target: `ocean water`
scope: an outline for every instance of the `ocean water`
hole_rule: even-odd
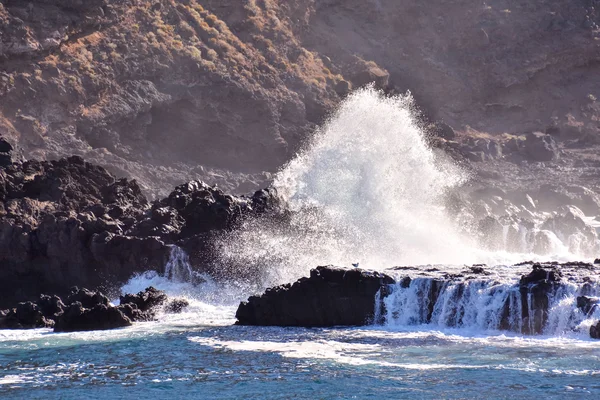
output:
[[[158,320],[111,331],[54,334],[50,330],[0,331],[0,398],[5,399],[109,399],[132,398],[267,399],[524,398],[600,398],[600,342],[589,339],[589,326],[600,318],[599,312],[586,316],[574,307],[578,294],[600,295],[597,273],[572,269],[565,275],[566,284],[550,298],[550,315],[541,335],[527,335],[519,320],[522,310],[515,295],[517,279],[531,266],[510,267],[513,263],[525,260],[588,260],[592,255],[588,249],[572,245],[574,238],[561,238],[553,232],[544,232],[550,243],[543,254],[532,254],[531,232],[523,232],[521,253],[510,253],[500,245],[497,251],[487,251],[465,221],[469,215],[450,215],[444,207],[444,196],[469,180],[469,176],[443,156],[429,149],[414,114],[410,96],[387,98],[369,87],[353,93],[315,134],[312,142],[276,175],[275,185],[294,214],[288,225],[262,220],[247,220],[242,227],[214,243],[223,269],[235,276],[253,277],[250,281],[231,280],[217,283],[207,276],[196,277],[181,249],[175,247],[163,274],[150,273],[133,277],[123,288],[123,292],[137,292],[150,285],[190,301],[190,306],[180,315],[158,315]],[[382,270],[398,265],[425,265],[409,271],[415,278],[408,288],[394,287],[386,300],[385,324],[377,327],[316,329],[236,326],[234,316],[238,302],[273,285],[294,281],[318,265],[334,264],[347,267],[359,261],[361,267]],[[435,274],[455,273],[474,263],[488,263],[489,277],[465,282],[463,290],[455,283],[445,285],[430,317],[423,311],[430,307],[423,295]],[[515,297],[510,310],[510,330],[499,331],[499,317],[504,301]],[[584,286],[583,277],[592,278]]]
[[[438,330],[425,327],[395,328],[387,327],[316,329],[235,326],[228,320],[232,315],[224,312],[221,319],[210,321],[197,319],[193,314],[165,317],[160,322],[140,323],[133,327],[107,332],[54,334],[46,330],[2,332],[0,336],[0,397],[19,399],[53,398],[68,399],[93,398],[101,399],[138,398],[265,399],[464,398],[596,398],[600,395],[600,345],[583,337],[526,337],[499,332],[471,332],[467,330]]]

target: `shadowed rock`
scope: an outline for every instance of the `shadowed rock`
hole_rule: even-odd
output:
[[[596,325],[592,325],[590,328],[590,337],[594,339],[600,339],[600,323],[599,321]]]
[[[69,305],[69,306],[56,322],[54,329],[55,332],[67,332],[82,331],[103,330],[112,329],[129,326],[132,324],[131,320],[115,307],[102,304],[97,305],[90,309],[84,308],[80,302],[75,302]]]
[[[165,304],[168,298],[165,292],[158,290],[153,287],[150,287],[136,294],[127,294],[120,297],[120,304],[134,304],[140,311],[145,312],[150,311]]]
[[[171,252],[170,245],[178,242],[189,243],[195,254],[207,255],[211,239],[215,233],[233,229],[242,218],[249,215],[258,215],[279,209],[279,197],[274,189],[260,190],[250,197],[229,195],[200,181],[193,181],[177,187],[168,198],[149,204],[137,183],[126,179],[117,179],[101,167],[84,162],[79,156],[53,161],[37,161],[15,162],[5,167],[0,166],[0,287],[0,307],[7,307],[19,301],[37,299],[40,293],[55,293],[64,298],[70,294],[69,288],[75,285],[116,290],[134,274],[150,270],[162,272]],[[212,260],[204,256],[192,258],[193,267],[207,273]],[[87,299],[77,299],[88,309]],[[9,144],[0,143],[0,150],[8,148]]]
[[[384,274],[357,269],[347,270],[330,266],[313,269],[308,278],[302,278],[293,284],[284,285],[269,289],[262,295],[250,297],[247,302],[241,302],[236,314],[237,324],[245,325],[292,326],[315,327],[344,326],[358,326],[367,324],[373,321],[375,306],[375,295],[382,287],[395,282],[392,278]]]
[[[52,327],[54,321],[50,320],[47,320],[38,306],[32,302],[22,302],[17,305],[16,308],[10,310],[6,310],[0,313],[0,329],[27,329]]]

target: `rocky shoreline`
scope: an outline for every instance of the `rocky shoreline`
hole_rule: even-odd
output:
[[[238,325],[309,327],[362,326],[385,323],[386,299],[397,287],[407,289],[415,278],[405,276],[394,279],[390,275],[358,269],[346,269],[329,266],[323,266],[312,270],[309,277],[302,278],[294,283],[267,289],[262,295],[253,296],[239,305],[236,315]],[[531,335],[542,334],[549,318],[551,301],[564,285],[572,283],[572,279],[563,277],[560,264],[527,263],[531,268],[530,272],[522,276],[514,286],[515,297],[508,296],[497,311],[498,320],[493,329]],[[436,303],[442,298],[442,292],[452,283],[459,282],[454,295],[453,306],[460,302],[469,281],[481,281],[490,280],[481,266],[474,266],[464,275],[451,275],[432,277],[425,289],[417,292],[426,308],[421,323],[431,323]],[[586,263],[564,264],[565,269],[576,268],[586,271],[586,275],[580,277],[581,289],[574,308],[589,317],[600,305],[600,298],[591,296],[592,290],[591,278],[598,279],[595,265]],[[462,318],[467,310],[457,307],[451,316],[456,327],[460,327],[463,322]],[[590,338],[600,339],[600,322],[589,327]],[[514,307],[518,304],[518,313],[519,321],[514,321],[515,316]]]
[[[131,326],[133,322],[150,321],[154,320],[158,311],[173,313],[181,312],[189,303],[183,299],[171,299],[162,291],[150,287],[137,294],[127,294],[120,297],[120,304],[116,306],[112,305],[107,297],[98,291],[94,292],[84,288],[72,287],[69,296],[63,299],[56,295],[51,296],[42,294],[36,302],[22,302],[10,309],[0,311],[0,329],[20,329],[53,328],[54,332],[66,332],[100,330],[112,329]]]
[[[151,202],[146,199],[136,181],[116,178],[103,168],[89,163],[76,156],[53,161],[15,161],[12,145],[0,138],[0,153],[3,162],[0,172],[0,307],[7,307],[19,301],[36,299],[40,293],[55,293],[61,296],[67,296],[72,285],[99,289],[110,294],[117,294],[117,289],[134,274],[152,270],[162,273],[173,245],[177,244],[189,249],[198,270],[211,269],[210,260],[203,249],[207,247],[211,237],[232,229],[243,216],[263,214],[277,208],[277,193],[272,190],[262,190],[249,197],[229,195],[200,181],[194,181],[178,186],[167,198]]]
[[[249,196],[233,196],[199,181],[192,181],[177,187],[165,199],[149,201],[135,180],[117,179],[103,168],[89,163],[76,156],[52,161],[20,160],[11,144],[0,137],[0,292],[0,309],[19,305],[0,313],[2,327],[11,328],[53,327],[56,331],[112,328],[154,318],[147,306],[132,297],[121,301],[121,307],[111,307],[104,293],[116,298],[121,286],[134,274],[153,270],[162,274],[175,246],[187,251],[194,271],[225,279],[232,278],[231,273],[245,274],[243,270],[234,267],[220,272],[212,252],[213,240],[233,231],[248,217],[266,217],[284,222],[290,216],[276,190],[272,188],[260,190]],[[240,305],[237,314],[238,324],[319,327],[343,325],[354,326],[380,322],[384,312],[382,302],[393,285],[410,285],[411,277],[394,280],[392,273],[416,271],[430,280],[428,303],[434,304],[442,289],[458,278],[476,279],[490,275],[490,269],[475,265],[465,273],[459,274],[431,267],[421,268],[407,266],[391,269],[389,275],[364,271],[320,267],[298,282],[269,289],[261,296],[254,296]],[[527,334],[540,334],[548,318],[548,296],[564,282],[573,280],[583,270],[588,277],[595,276],[596,265],[587,263],[545,264],[522,263],[522,268],[534,268],[531,272],[524,272],[518,288],[522,309],[519,332]],[[542,227],[567,236],[577,234],[581,243],[597,243],[596,231],[584,221],[585,215],[575,206],[559,206],[561,200],[595,212],[600,203],[594,193],[583,192],[572,197],[562,192],[542,192],[540,188],[539,198],[556,202],[544,210],[561,209],[563,214],[547,214]],[[483,238],[493,238],[504,234],[506,242],[522,240],[521,227],[516,225],[530,211],[513,207],[516,214],[508,225],[490,216],[480,220],[478,228]],[[495,202],[499,214],[510,208],[510,204],[503,206],[501,197],[494,193],[470,193]],[[596,309],[596,299],[582,293],[579,309]],[[533,236],[534,248],[545,246],[543,231]],[[503,312],[497,328],[508,329],[507,312]],[[523,195],[524,201],[535,207],[542,202]],[[600,337],[600,325],[590,328],[591,337]],[[75,300],[79,297],[96,298],[95,303]],[[428,323],[432,313],[430,309],[422,323]],[[73,291],[74,286],[92,288]],[[54,293],[53,298],[39,293]]]

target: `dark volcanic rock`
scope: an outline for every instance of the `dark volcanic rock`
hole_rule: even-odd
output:
[[[121,305],[115,307],[109,302],[107,297],[98,291],[94,292],[87,289],[74,287],[65,303],[57,296],[41,295],[37,303],[29,302],[19,303],[15,308],[7,310],[0,310],[0,329],[28,329],[48,327],[54,327],[56,332],[64,332],[112,329],[131,325],[133,321],[150,321],[154,319],[157,309],[164,307],[166,312],[179,313],[190,304],[184,299],[176,299],[170,300],[164,292],[151,287],[137,294],[127,294],[121,297]]]
[[[600,339],[600,323],[599,321],[596,325],[592,325],[590,328],[590,337],[596,339]]]
[[[237,323],[243,325],[325,327],[342,325],[351,326],[365,325],[373,320],[376,305],[375,300],[376,293],[386,285],[394,283],[392,278],[383,274],[356,269],[348,270],[332,267],[319,267],[311,271],[310,277],[301,279],[293,284],[284,285],[267,290],[263,295],[250,297],[248,301],[241,303],[236,313]]]
[[[532,284],[543,284],[555,282],[559,282],[561,279],[561,273],[557,270],[549,270],[542,268],[541,264],[533,264],[531,272],[527,275],[522,276],[520,280],[520,285],[524,286]]]
[[[118,180],[103,168],[84,162],[79,156],[53,161],[38,161],[14,162],[8,166],[0,167],[0,276],[0,307],[6,307],[19,301],[37,299],[40,293],[56,293],[64,298],[74,285],[115,290],[134,274],[150,270],[162,272],[171,252],[171,244],[182,241],[192,244],[196,254],[209,254],[208,247],[214,233],[232,229],[244,216],[262,214],[279,208],[279,198],[275,190],[267,189],[256,192],[252,197],[238,197],[229,195],[200,181],[193,181],[177,187],[169,197],[150,205],[136,182],[125,179]],[[204,256],[194,258],[194,267],[207,272],[212,259]],[[9,143],[0,142],[0,150],[8,150]],[[89,308],[85,299],[79,299],[85,308]]]
[[[97,291],[93,292],[85,288],[81,289],[74,287],[71,291],[71,295],[67,298],[66,302],[67,306],[79,301],[84,308],[92,308],[98,305],[104,305],[108,306],[110,302],[106,296],[101,293]]]
[[[549,301],[550,297],[557,288],[561,280],[561,273],[557,270],[544,269],[540,264],[534,264],[531,272],[527,275],[521,277],[519,284],[519,291],[521,296],[523,327],[522,329],[524,334],[541,334],[548,318]],[[505,307],[508,307],[509,298]]]
[[[137,308],[143,312],[149,311],[165,304],[168,298],[165,292],[158,290],[153,287],[149,287],[142,291],[137,294],[127,294],[120,297],[120,304],[134,304]]]
[[[65,305],[59,297],[55,295],[53,296],[44,295],[42,294],[37,302],[37,304],[41,311],[44,317],[51,319],[55,321],[63,312],[66,307]]]
[[[189,302],[187,300],[183,299],[175,299],[171,301],[165,306],[165,311],[168,313],[172,313],[174,314],[181,313],[185,308],[189,306]]]
[[[581,309],[586,315],[590,315],[597,309],[599,304],[600,304],[600,300],[599,298],[584,296],[578,296],[577,299],[577,307]]]
[[[78,285],[95,288],[107,284],[120,285],[134,273],[149,269],[162,270],[170,250],[159,238],[138,238],[124,235],[124,229],[133,222],[144,217],[148,207],[147,203],[135,181],[117,180],[103,168],[84,162],[79,156],[53,161],[38,161],[16,162],[7,167],[0,167],[0,263],[0,291],[3,295],[0,301],[0,306],[12,304],[19,300],[36,299],[40,293],[56,293],[62,296],[68,295],[70,286]]]
[[[30,302],[23,302],[18,304],[16,308],[3,312],[4,315],[0,314],[0,329],[28,329],[49,327],[53,326],[53,322],[45,318],[37,304]]]
[[[559,158],[558,148],[554,139],[551,135],[535,132],[535,133],[528,134],[524,144],[525,151],[530,158],[535,161],[551,161]]]
[[[84,308],[80,302],[75,302],[69,305],[69,306],[56,322],[54,329],[55,332],[69,332],[80,331],[103,330],[112,329],[129,326],[132,324],[131,320],[121,312],[118,308],[101,304],[95,306],[91,309]]]

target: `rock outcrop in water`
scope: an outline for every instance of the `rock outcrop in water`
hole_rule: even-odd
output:
[[[64,297],[73,285],[114,290],[136,273],[152,270],[162,272],[171,252],[171,245],[183,240],[193,241],[197,249],[207,245],[207,238],[203,235],[231,229],[242,216],[258,214],[277,207],[277,193],[269,190],[259,191],[251,197],[237,197],[225,194],[220,189],[195,181],[177,187],[167,199],[150,203],[145,197],[136,181],[117,179],[103,168],[86,162],[78,156],[52,161],[15,161],[0,167],[0,307],[6,307],[19,301],[37,298],[40,293],[56,293]],[[10,158],[13,150],[4,145],[4,154]]]
[[[137,294],[127,294],[121,297],[120,306],[112,306],[107,297],[98,291],[94,292],[87,289],[74,287],[64,302],[59,296],[53,296],[41,295],[37,302],[23,302],[8,310],[0,310],[0,329],[16,329],[53,328],[55,332],[65,332],[99,330],[113,329],[128,326],[137,321],[150,321],[154,319],[158,310],[162,309],[166,312],[175,313],[181,312],[188,304],[185,300],[175,299],[169,299],[164,292],[151,287]]]
[[[340,325],[365,325],[374,323],[401,326],[430,324],[440,328],[462,328],[482,330],[505,330],[527,335],[550,334],[561,334],[571,329],[579,329],[578,325],[588,318],[593,318],[599,301],[590,295],[600,295],[600,287],[581,274],[582,269],[594,277],[593,266],[585,263],[557,264],[541,264],[523,263],[525,267],[532,266],[532,270],[517,281],[500,283],[489,277],[490,273],[486,266],[477,265],[459,274],[443,274],[437,268],[397,267],[396,271],[415,271],[415,277],[406,276],[395,280],[389,276],[355,269],[350,270],[328,267],[320,267],[312,271],[310,276],[294,283],[268,289],[261,296],[253,296],[240,304],[236,314],[238,324],[245,325],[324,327]],[[566,283],[561,271],[565,271],[568,280],[579,283],[577,289]],[[598,337],[598,328],[594,325],[590,331],[591,337]],[[573,299],[572,305],[564,299]]]
[[[347,326],[359,326],[368,324],[373,322],[375,317],[376,301],[375,296],[386,285],[392,284],[394,280],[388,275],[356,269],[350,270],[332,267],[319,267],[312,270],[309,278],[303,278],[292,284],[284,285],[267,290],[263,295],[250,297],[247,302],[241,303],[236,313],[237,324],[244,325],[289,326],[316,327]]]

